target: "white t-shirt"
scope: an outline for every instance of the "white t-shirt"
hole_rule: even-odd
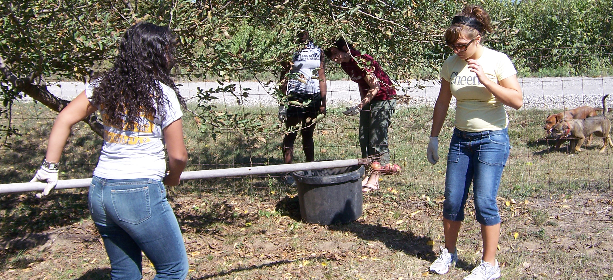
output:
[[[450,83],[451,94],[456,98],[456,104],[455,127],[463,131],[474,132],[489,130],[501,130],[507,127],[508,123],[508,118],[503,104],[492,95],[478,79],[475,73],[469,70],[467,62],[456,55],[453,55],[446,60],[443,65],[441,71],[441,77]],[[485,75],[491,80],[497,83],[517,73],[515,68],[511,61],[506,54],[486,48],[484,48],[483,54],[477,61],[483,68]]]
[[[159,180],[163,179],[166,169],[165,152],[163,140],[163,129],[183,116],[180,105],[174,90],[163,83],[159,83],[168,101],[163,108],[166,113],[163,120],[159,114],[153,118],[143,116],[139,122],[130,132],[120,128],[112,127],[104,123],[104,142],[99,160],[93,174],[95,176],[107,179],[132,179],[147,178]],[[94,88],[91,84],[86,84],[86,96],[91,100]]]
[[[318,74],[318,70],[321,65],[321,49],[313,44],[313,42],[308,42],[305,48],[297,52],[293,56],[293,65],[290,73],[298,77],[289,80],[288,85],[287,92],[297,92],[307,94],[314,94],[320,92]]]

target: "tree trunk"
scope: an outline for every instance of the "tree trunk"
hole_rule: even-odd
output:
[[[50,93],[45,85],[38,85],[34,83],[32,77],[26,78],[19,78],[12,73],[6,66],[2,57],[0,57],[0,71],[5,76],[12,86],[15,91],[22,92],[56,112],[60,112],[67,106],[70,101],[59,98]],[[102,137],[103,135],[103,126],[94,113],[84,119],[82,120],[88,124],[95,133]]]

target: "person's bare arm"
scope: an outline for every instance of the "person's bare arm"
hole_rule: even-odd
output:
[[[521,88],[515,74],[502,80],[497,83],[488,79],[477,60],[469,59],[467,61],[470,70],[476,74],[480,82],[501,102],[506,105],[515,109],[519,109],[523,104],[523,96]]]
[[[326,111],[326,102],[327,88],[325,72],[325,57],[322,50],[320,57],[320,66],[318,70],[319,84],[320,92],[322,101],[321,105],[319,109],[320,114],[324,114]]]
[[[279,76],[279,89],[282,93],[284,97],[287,93],[287,87],[288,79],[287,75],[290,71],[292,67],[292,63],[288,61],[282,61],[281,64],[282,69]]]
[[[365,106],[371,102],[372,100],[376,95],[380,89],[380,86],[379,81],[375,75],[371,72],[367,72],[367,74],[364,78],[369,87],[368,89],[362,98],[362,99],[358,107],[360,110]]]
[[[184,143],[183,132],[182,119],[178,119],[166,127],[163,131],[166,148],[169,160],[169,170],[164,179],[164,184],[170,186],[178,185],[180,181],[180,176],[186,166],[188,157],[187,151]]]
[[[450,89],[450,83],[444,79],[441,79],[441,86],[438,97],[435,104],[433,116],[433,122],[430,135],[432,137],[438,137],[442,127],[448,111],[449,106],[452,96]]]
[[[84,91],[83,91],[60,112],[55,121],[50,134],[47,148],[46,157],[47,162],[54,163],[58,163],[60,159],[63,149],[70,134],[72,126],[83,119],[96,111],[95,107],[91,105]]]
[[[500,88],[496,88],[496,93],[489,88],[492,93],[504,104],[515,109],[520,109],[523,105],[523,94],[519,83],[516,75],[514,75],[499,81]]]

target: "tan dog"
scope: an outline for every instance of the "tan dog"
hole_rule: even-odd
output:
[[[567,139],[571,140],[570,148],[572,152],[581,152],[581,147],[586,137],[592,136],[592,134],[603,138],[604,143],[600,151],[602,154],[606,149],[607,145],[613,147],[613,142],[610,136],[611,122],[605,115],[607,111],[606,102],[607,95],[605,95],[602,100],[603,104],[603,115],[601,115],[584,119],[564,119],[553,126],[550,134],[562,141]]]
[[[550,115],[546,118],[545,123],[544,129],[545,129],[549,135],[554,125],[565,119],[584,119],[588,117],[593,117],[599,115],[596,109],[592,107],[586,106],[582,106],[571,110],[566,110],[562,112],[555,114]]]

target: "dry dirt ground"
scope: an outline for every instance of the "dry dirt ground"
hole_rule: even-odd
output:
[[[442,197],[413,197],[399,194],[392,180],[383,180],[381,190],[364,195],[363,214],[357,221],[347,224],[325,226],[301,222],[297,196],[270,194],[266,197],[242,195],[225,196],[213,193],[202,193],[198,195],[177,195],[170,199],[181,225],[190,262],[190,279],[459,279],[468,274],[480,257],[481,244],[478,224],[471,218],[473,213],[470,209],[460,237],[458,267],[443,276],[428,274],[427,269],[443,241],[441,221]],[[604,193],[584,193],[573,196],[542,197],[519,201],[498,198],[503,220],[498,259],[502,267],[503,279],[611,279],[613,255],[613,193],[609,191]],[[12,238],[2,237],[0,279],[109,279],[109,265],[103,246],[88,213],[82,213],[82,220],[34,234],[14,233]],[[63,206],[54,205],[58,194],[50,196],[42,203],[40,213]],[[145,258],[143,271],[145,279],[153,279],[154,269]],[[16,203],[27,202],[31,197],[24,194],[14,197]],[[42,215],[29,217],[31,223],[44,223]],[[85,193],[74,192],[82,195],[85,204]]]

